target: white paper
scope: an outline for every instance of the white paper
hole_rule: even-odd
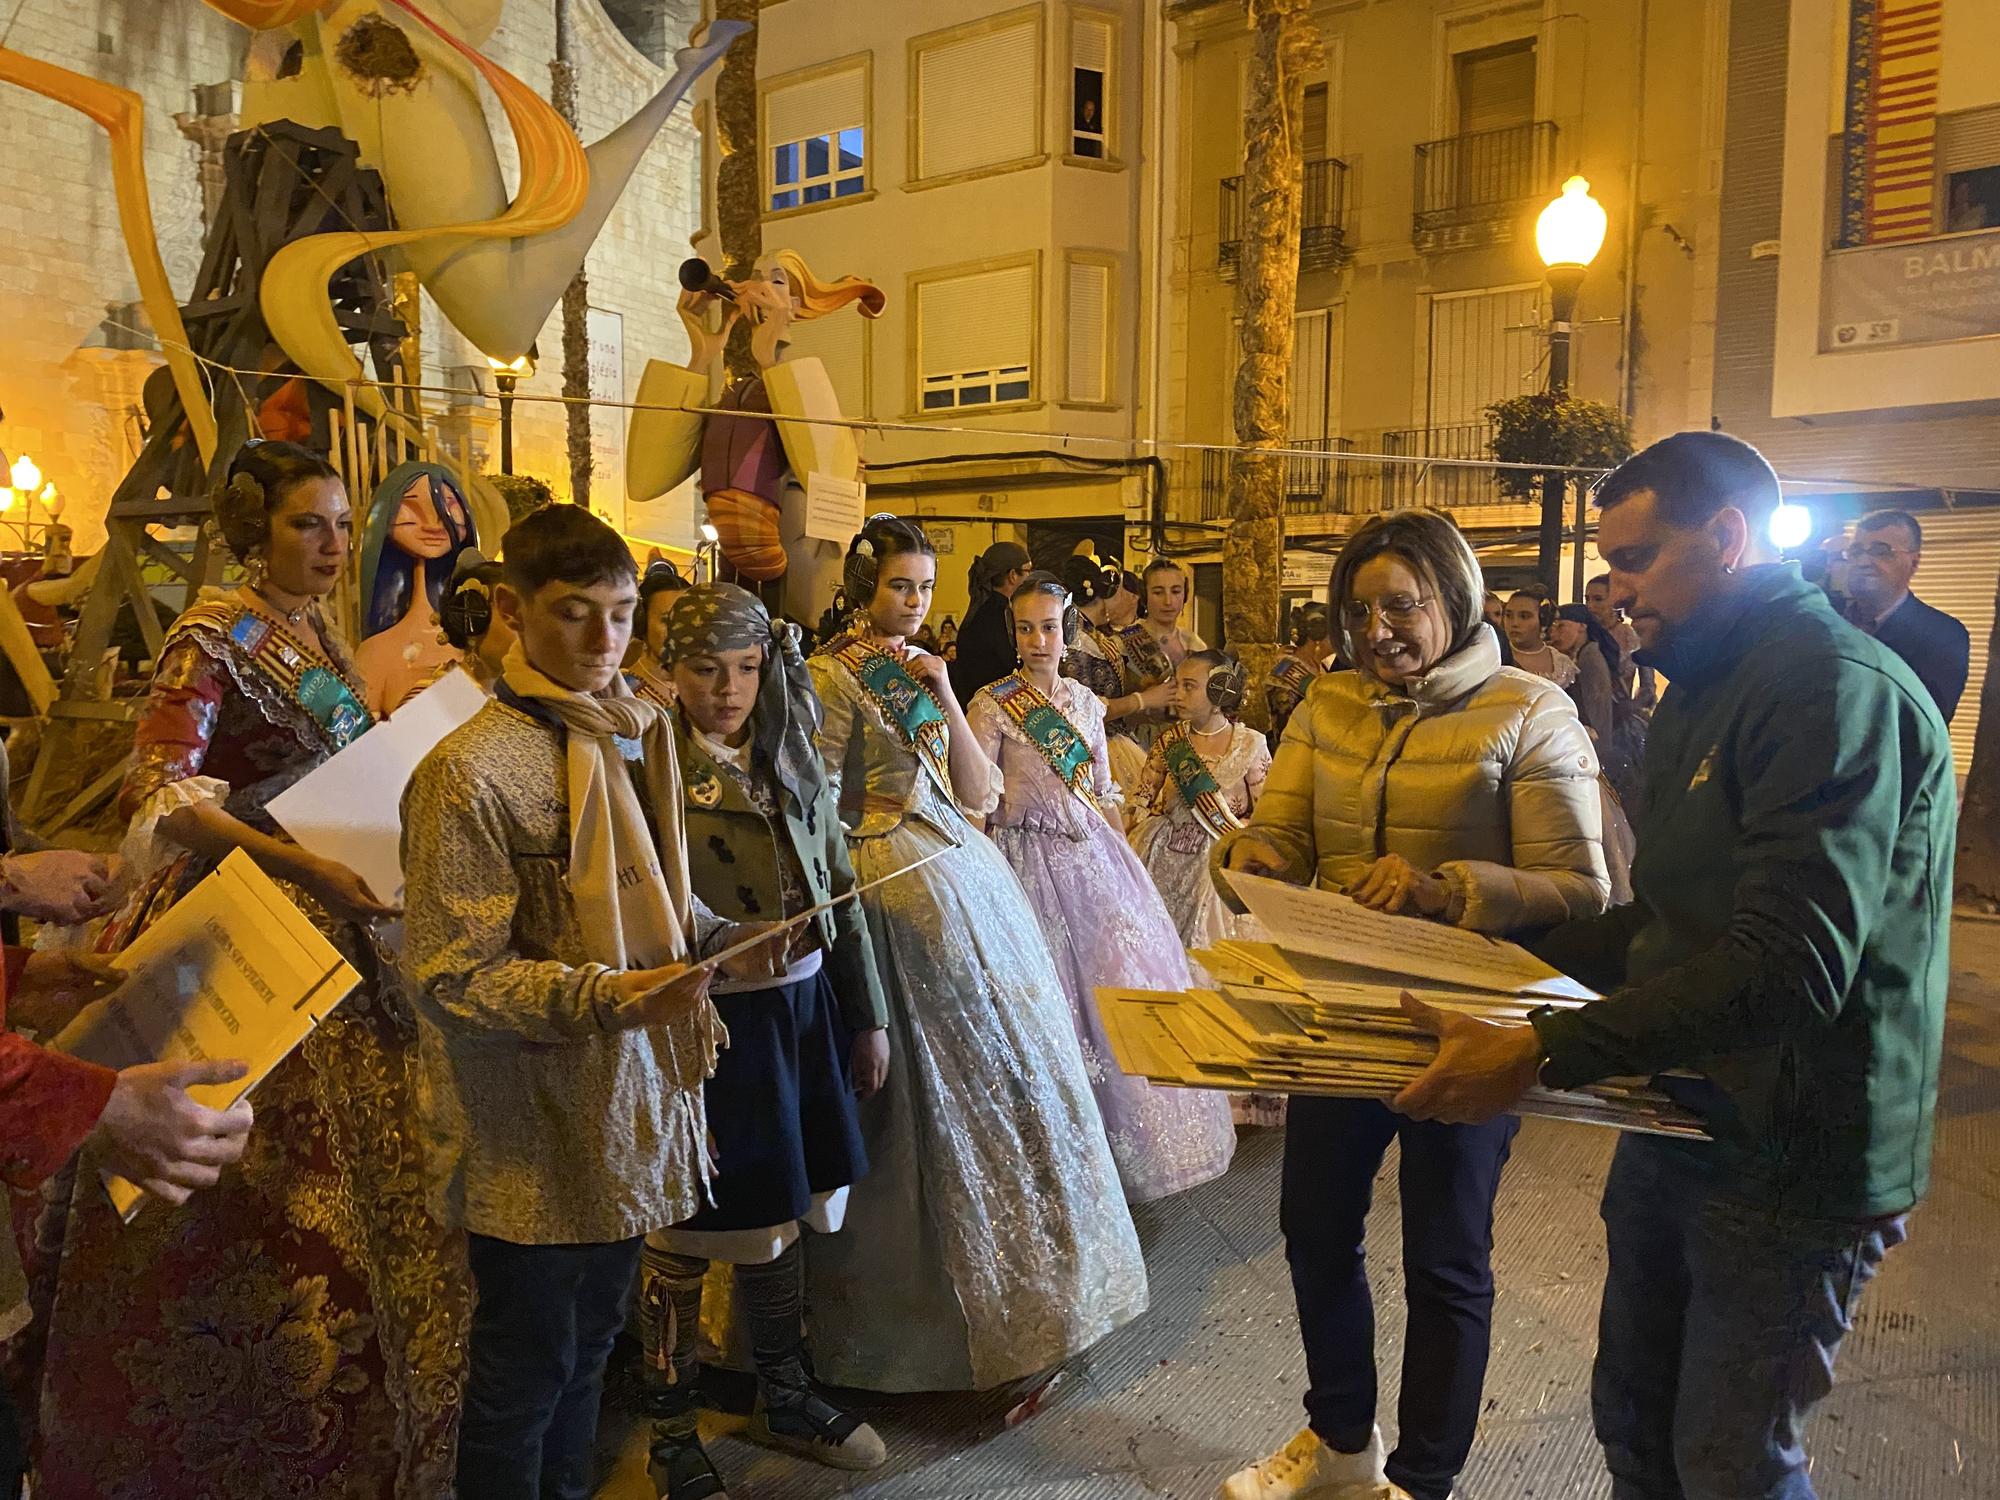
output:
[[[1267,929],[1277,947],[1359,969],[1423,979],[1456,987],[1505,994],[1594,998],[1594,993],[1516,945],[1434,921],[1375,912],[1340,894],[1233,871],[1226,873],[1232,888]]]
[[[302,848],[355,870],[379,900],[400,906],[404,892],[401,850],[400,801],[415,767],[447,734],[469,720],[488,701],[483,690],[465,671],[452,670],[269,803],[269,812]]]
[[[861,528],[864,520],[864,487],[861,481],[813,470],[806,477],[806,508],[804,535],[809,538],[847,543]]]

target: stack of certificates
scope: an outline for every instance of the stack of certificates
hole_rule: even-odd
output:
[[[1537,1007],[1575,1008],[1596,999],[1593,993],[1515,946],[1434,923],[1373,913],[1340,896],[1238,875],[1232,882],[1272,942],[1229,941],[1190,955],[1206,970],[1210,986],[1179,992],[1100,989],[1097,1002],[1114,1052],[1123,1070],[1161,1084],[1241,1091],[1389,1098],[1419,1075],[1436,1054],[1436,1042],[1401,1006],[1405,991],[1427,1004],[1501,1024],[1523,1024]],[[1522,1112],[1652,1134],[1700,1138],[1701,1121],[1642,1080],[1609,1080],[1573,1092],[1535,1088],[1519,1103]]]

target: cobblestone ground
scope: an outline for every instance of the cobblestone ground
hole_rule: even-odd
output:
[[[1237,1463],[1277,1445],[1297,1427],[1303,1375],[1277,1221],[1279,1139],[1251,1133],[1227,1179],[1140,1212],[1139,1224],[1153,1278],[1153,1310],[1073,1366],[1034,1418],[1007,1429],[1002,1402],[964,1398],[894,1399],[865,1408],[890,1448],[891,1464],[869,1476],[838,1475],[768,1453],[731,1434],[739,1420],[714,1418],[710,1448],[738,1500],[810,1500],[841,1493],[878,1500],[1202,1500]],[[1866,1299],[1840,1360],[1839,1385],[1811,1432],[1814,1482],[1824,1500],[1893,1500],[2000,1495],[2000,1080],[2000,924],[1961,920],[1954,934],[1954,981],[1933,1189]],[[1527,1121],[1506,1174],[1496,1232],[1499,1291],[1485,1417],[1462,1488],[1468,1500],[1609,1495],[1588,1418],[1588,1377],[1604,1248],[1596,1204],[1612,1141],[1593,1129]],[[1379,1305],[1384,1427],[1392,1429],[1401,1282],[1392,1154],[1371,1223],[1370,1263]],[[646,1500],[643,1437],[624,1400],[614,1396],[604,1415],[606,1462],[617,1461],[600,1500]]]

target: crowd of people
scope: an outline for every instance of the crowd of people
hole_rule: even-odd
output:
[[[592,1492],[597,1411],[620,1334],[636,1333],[654,1485],[671,1500],[725,1496],[728,1479],[701,1439],[703,1328],[728,1324],[756,1374],[751,1439],[832,1468],[870,1470],[889,1453],[843,1392],[987,1390],[1040,1378],[1146,1310],[1147,1273],[1131,1210],[1226,1174],[1241,1124],[1284,1125],[1281,1219],[1307,1358],[1306,1427],[1222,1483],[1223,1500],[1448,1500],[1477,1438],[1493,1300],[1492,1223],[1525,1089],[1654,1075],[1707,1121],[1712,1141],[1621,1138],[1603,1199],[1610,1253],[1592,1405],[1619,1500],[1810,1500],[1799,1424],[1825,1392],[1856,1302],[1925,1189],[1941,1037],[1955,807],[1942,677],[1899,656],[1941,638],[1907,593],[1921,534],[1907,516],[1865,519],[1847,556],[1854,624],[1764,542],[1779,485],[1756,451],[1722,434],[1686,433],[1641,452],[1599,488],[1602,577],[1579,606],[1490,594],[1469,544],[1441,512],[1391,512],[1358,527],[1262,689],[1271,737],[1240,722],[1249,674],[1184,626],[1189,575],[1158,557],[1138,576],[1086,554],[1044,572],[1013,542],[982,554],[952,660],[922,647],[938,562],[920,525],[875,515],[847,547],[838,609],[815,650],[748,590],[636,565],[622,538],[580,508],[551,505],[514,525],[499,563],[461,556],[439,620],[487,703],[423,759],[402,801],[406,897],[399,908],[281,834],[268,801],[370,728],[369,689],[318,606],[344,574],[352,523],[341,479],[320,457],[279,442],[245,448],[216,504],[243,586],[190,608],[168,633],[122,798],[131,826],[120,861],[19,847],[0,861],[0,907],[52,924],[96,923],[95,949],[114,953],[238,849],[275,877],[362,977],[351,998],[237,1108],[204,1109],[188,1090],[235,1076],[226,1063],[107,1072],[35,1044],[110,982],[99,960],[54,947],[8,965],[0,1080],[17,1235],[0,1240],[0,1333],[9,1336],[0,1495],[31,1465],[37,1499],[197,1494],[581,1500]],[[1521,940],[1606,998],[1503,1028],[1406,1002],[1439,1039],[1438,1061],[1395,1099],[1278,1098],[1154,1088],[1117,1067],[1094,992],[1199,983],[1198,951],[1243,930],[1222,874],[1233,869],[1344,892],[1367,906]],[[1394,1448],[1381,1435],[1363,1224],[1389,1143],[1398,1143],[1407,1333]],[[152,1196],[124,1225],[98,1185],[110,1169]]]

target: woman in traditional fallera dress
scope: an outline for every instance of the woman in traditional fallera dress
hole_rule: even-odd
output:
[[[1133,845],[1160,892],[1189,950],[1208,946],[1232,936],[1237,922],[1217,895],[1207,869],[1212,844],[1247,818],[1262,787],[1272,757],[1261,735],[1234,720],[1245,690],[1245,671],[1234,655],[1204,650],[1185,658],[1175,676],[1175,717],[1151,750],[1142,783],[1142,817],[1133,834]]]
[[[235,461],[217,509],[222,535],[249,570],[244,589],[191,607],[168,632],[121,802],[135,820],[127,850],[141,855],[150,832],[170,858],[143,880],[110,940],[120,944],[170,906],[233,848],[247,851],[341,950],[363,983],[255,1092],[256,1121],[242,1162],[179,1208],[150,1201],[126,1227],[109,1207],[88,1150],[78,1165],[49,1317],[36,1495],[42,1500],[222,1496],[443,1500],[452,1487],[467,1291],[462,1249],[427,1213],[412,1085],[414,1022],[390,957],[376,943],[371,922],[391,914],[351,871],[300,850],[275,829],[266,803],[370,727],[349,658],[315,606],[341,579],[352,527],[341,481],[315,454],[276,442],[248,447]]]
[[[1225,907],[1207,871],[1213,843],[1248,817],[1267,774],[1272,755],[1263,736],[1235,720],[1248,680],[1241,662],[1229,653],[1206,649],[1184,658],[1173,680],[1174,717],[1150,751],[1139,789],[1140,810],[1131,842],[1176,923],[1188,950],[1206,948],[1235,935],[1243,921]],[[1275,1127],[1285,1122],[1285,1098],[1274,1094],[1232,1093],[1228,1098],[1233,1120],[1242,1126]],[[1197,982],[1207,983],[1206,972],[1192,965]]]
[[[1164,708],[1171,698],[1171,682],[1143,690],[1122,635],[1134,622],[1126,613],[1136,595],[1123,591],[1121,570],[1080,554],[1065,560],[1061,577],[1079,614],[1078,628],[1064,653],[1062,675],[1075,679],[1096,696],[1103,710],[1110,770],[1129,809],[1136,796],[1147,753],[1132,735],[1131,726],[1150,709]]]
[[[1124,837],[1118,818],[1119,791],[1110,774],[1101,707],[1089,691],[1057,670],[1076,612],[1061,581],[1046,572],[1028,574],[1008,603],[1020,668],[978,694],[967,717],[982,750],[999,771],[999,802],[987,821],[991,836],[1020,878],[1064,980],[1086,1064],[1129,1202],[1162,1198],[1223,1174],[1233,1158],[1235,1139],[1227,1097],[1215,1092],[1159,1088],[1123,1072],[1112,1054],[1094,996],[1097,988],[1183,990],[1192,982],[1175,924]]]
[[[927,612],[937,566],[929,542],[915,526],[878,515],[851,544],[842,587],[861,613],[808,663],[825,712],[819,747],[837,794],[857,878],[863,883],[908,870],[862,898],[888,1003],[892,1065],[886,1087],[862,1106],[870,1173],[853,1187],[846,1233],[811,1246],[808,1281],[818,1373],[835,1384],[881,1390],[983,1389],[1036,1373],[1079,1353],[1146,1307],[1145,1269],[1056,968],[1013,870],[961,809],[990,812],[989,767],[961,713],[940,660],[905,647]]]
[[[1200,636],[1180,623],[1188,601],[1188,575],[1177,562],[1158,556],[1149,563],[1143,575],[1142,613],[1121,635],[1143,711],[1131,712],[1124,724],[1139,744],[1148,750],[1172,720],[1170,707],[1158,689],[1172,683],[1182,661],[1191,653],[1207,649]],[[1114,715],[1128,706],[1121,702],[1110,706]]]

